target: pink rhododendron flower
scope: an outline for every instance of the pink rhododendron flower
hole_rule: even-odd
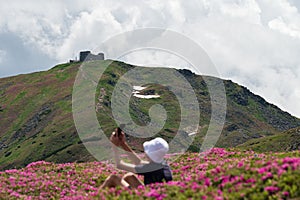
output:
[[[266,192],[267,191],[271,193],[275,192],[279,190],[279,188],[274,186],[268,186],[264,188]]]

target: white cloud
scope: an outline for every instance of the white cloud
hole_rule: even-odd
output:
[[[238,18],[245,22],[249,23],[260,24],[260,14],[261,10],[256,1],[252,0],[248,0],[246,1],[226,1],[225,3],[223,2],[220,6],[220,11],[225,15],[229,16],[233,18]]]
[[[120,58],[122,60],[123,60],[128,63],[135,65],[145,66],[156,67],[163,67],[182,68],[190,68],[190,65],[184,60],[176,55],[169,52],[153,50],[151,49],[142,49],[144,50],[135,51]]]
[[[33,46],[53,59],[61,62],[75,57],[80,50],[93,49],[101,42],[116,34],[137,28],[148,27],[155,27],[168,28],[187,35],[203,47],[216,65],[222,78],[231,79],[246,86],[253,91],[300,118],[300,97],[299,93],[300,77],[300,60],[298,59],[300,50],[300,16],[299,9],[294,5],[300,5],[294,0],[271,0],[222,0],[198,0],[184,1],[174,0],[162,1],[158,0],[150,1],[126,0],[116,1],[99,1],[95,0],[79,1],[56,1],[40,2],[29,0],[25,3],[16,0],[0,4],[0,30],[18,35],[25,43]],[[173,56],[157,53],[141,52],[126,56],[131,62],[141,64],[146,61],[157,65],[163,60],[170,65],[174,63],[183,63]]]
[[[287,34],[293,37],[299,37],[300,39],[300,26],[298,24],[294,23],[286,23],[282,17],[281,16],[269,22],[269,27],[275,30],[277,30],[285,34]]]
[[[298,9],[286,0],[277,0],[277,3],[272,3],[275,2],[270,0],[266,0],[264,1],[258,1],[260,2],[262,7],[264,7],[265,11],[262,15],[268,25],[271,29],[276,30],[284,34],[286,34],[293,37],[297,37],[300,38],[300,14]]]

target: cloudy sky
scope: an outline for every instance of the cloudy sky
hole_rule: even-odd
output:
[[[260,95],[268,101],[277,105],[282,109],[300,118],[300,1],[294,0],[197,0],[181,1],[171,0],[167,1],[155,0],[151,1],[129,0],[112,0],[108,1],[94,0],[68,0],[62,1],[58,0],[40,1],[30,0],[24,1],[12,0],[8,1],[0,0],[0,77],[4,77],[24,73],[49,69],[55,65],[75,58],[80,50],[95,49],[102,42],[119,33],[145,27],[157,27],[173,30],[185,35],[196,42],[204,49],[216,66],[221,78],[230,79],[245,86],[255,93]],[[138,64],[153,64],[172,65],[180,63],[170,56],[167,60],[165,55],[151,57],[149,53],[142,52],[143,59],[139,56],[127,56],[126,61]]]

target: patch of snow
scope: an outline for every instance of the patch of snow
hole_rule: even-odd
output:
[[[196,134],[196,132],[191,132],[193,133],[189,133],[188,136],[192,136]]]
[[[148,87],[137,86],[133,86],[133,90],[134,90],[132,93],[134,97],[141,98],[145,99],[158,98],[161,96],[159,95],[143,95],[139,94],[141,90],[143,90],[147,88]]]
[[[133,86],[133,89],[136,91],[140,91],[146,89],[148,87],[137,86]]]
[[[138,98],[149,99],[154,98],[158,98],[161,96],[159,95],[142,95],[135,93],[133,93],[133,97],[134,96]]]

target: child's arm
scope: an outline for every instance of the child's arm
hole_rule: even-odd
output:
[[[120,143],[120,141],[116,134],[114,133],[112,133],[112,135],[110,139],[113,144],[112,145],[113,152],[114,154],[114,158],[116,165],[117,168],[123,170],[127,170],[125,171],[136,173],[135,166],[136,168],[136,164],[133,164],[127,163],[121,160],[120,157],[119,151],[117,147],[117,146],[121,146],[121,144],[126,144],[126,145],[123,146],[126,148],[132,149],[131,148],[125,143]],[[131,157],[133,158],[135,156],[130,156],[131,159]],[[137,162],[137,158],[135,157],[136,160]],[[126,147],[124,146],[128,146]]]
[[[125,137],[125,133],[123,132],[121,132],[120,136],[119,134],[119,138],[120,144],[119,142],[120,147],[124,149],[127,153],[129,157],[129,158],[133,163],[133,164],[137,165],[142,164],[147,162],[145,161],[143,161],[132,149],[127,143]]]
[[[129,157],[130,160],[136,165],[140,164],[142,163],[142,159],[130,148],[126,142],[124,143],[122,143],[121,146],[127,153]]]

